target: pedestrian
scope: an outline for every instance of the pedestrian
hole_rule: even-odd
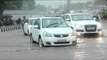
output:
[[[22,23],[22,29],[24,29],[24,24],[26,21],[26,17],[24,15],[21,23]]]
[[[17,25],[20,25],[21,23],[21,19],[19,17],[16,21]]]

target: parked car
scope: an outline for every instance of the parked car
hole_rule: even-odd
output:
[[[34,22],[37,18],[33,17],[29,17],[31,18],[28,18],[24,24],[24,30],[23,28],[24,35],[28,35],[32,32],[31,31],[30,29]]]
[[[65,20],[60,17],[43,17],[36,19],[36,20],[34,24],[31,28],[30,41],[33,42],[37,42],[39,45],[39,47],[47,46],[51,46],[66,45],[76,45],[77,44],[76,35],[74,31],[73,32],[73,28],[72,30],[68,25]]]
[[[91,33],[96,33],[100,36],[103,36],[103,29],[101,24],[102,23],[93,18],[93,16],[87,13],[71,13],[73,14],[69,13],[68,14],[64,14],[63,17],[69,25],[70,27],[71,25],[76,32],[78,37],[79,35],[79,38],[82,34],[86,34],[90,33],[93,34]]]

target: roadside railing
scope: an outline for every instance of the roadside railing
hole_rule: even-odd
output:
[[[8,31],[17,30],[22,28],[21,25],[12,25],[10,26],[4,26],[0,27],[0,32],[4,32]]]

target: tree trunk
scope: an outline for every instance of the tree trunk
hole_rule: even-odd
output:
[[[4,4],[0,4],[0,20],[3,15],[3,13],[5,6]]]

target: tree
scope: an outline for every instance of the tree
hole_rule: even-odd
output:
[[[36,5],[35,0],[23,0],[23,4],[22,9],[24,10],[28,9],[26,10],[30,10],[35,9],[35,3]]]
[[[16,9],[20,9],[22,6],[22,4],[23,0],[7,0],[5,1],[6,7],[6,9],[11,10],[12,8],[12,10]]]
[[[35,9],[35,0],[30,0],[28,5],[29,9]]]
[[[43,5],[37,4],[36,7],[37,10],[42,11],[46,11],[47,8]]]
[[[5,5],[4,1],[6,0],[0,0],[0,15],[1,17],[3,13],[3,9],[4,10],[6,5]]]
[[[8,10],[13,9],[20,9],[22,5],[22,1],[24,0],[0,0],[0,18],[3,14],[3,11],[6,9],[10,9]]]

